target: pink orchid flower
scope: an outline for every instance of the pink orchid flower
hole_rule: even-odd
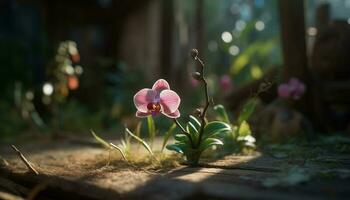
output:
[[[283,98],[291,98],[295,100],[296,100],[300,99],[303,94],[305,93],[306,89],[306,88],[305,84],[300,81],[296,78],[291,78],[288,83],[284,83],[278,86],[278,95]]]
[[[155,116],[161,113],[166,116],[170,118],[177,118],[181,115],[178,109],[181,100],[177,93],[171,90],[169,85],[167,81],[163,79],[159,79],[153,85],[152,89],[146,88],[142,89],[135,94],[134,99],[134,103],[137,109],[136,116],[139,117]]]

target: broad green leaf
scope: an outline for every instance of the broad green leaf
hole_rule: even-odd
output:
[[[189,139],[188,138],[186,135],[182,134],[177,134],[174,136],[175,140],[176,140],[183,143],[187,144]]]
[[[192,123],[197,130],[201,130],[200,129],[201,124],[198,119],[191,115],[190,114],[189,119],[190,117],[189,122]]]
[[[200,130],[196,128],[195,125],[194,125],[190,122],[188,122],[187,127],[186,127],[188,132],[192,134],[195,134],[193,133],[198,134],[198,130]]]
[[[214,145],[223,145],[223,142],[221,140],[214,138],[208,138],[203,141],[202,142],[199,148],[199,149],[203,151]]]
[[[244,121],[247,121],[253,112],[257,103],[257,99],[255,98],[251,98],[253,99],[248,100],[248,102],[246,102],[246,103],[243,107],[238,119],[238,124],[240,124]]]
[[[109,143],[111,147],[112,147],[119,151],[125,161],[127,161],[126,155],[125,154],[123,150],[121,149],[123,148],[119,148],[121,147],[114,145],[116,144],[110,143]]]
[[[251,135],[251,130],[249,124],[245,121],[243,121],[240,125],[238,131],[238,136],[242,136],[240,137],[244,136]]]
[[[175,123],[173,123],[165,134],[164,137],[163,143],[162,146],[161,151],[163,151],[166,145],[166,144],[171,136],[172,136],[174,131],[176,128],[177,127]]]
[[[134,134],[127,128],[125,128],[125,131],[136,140],[143,145],[148,152],[153,156],[154,156],[153,152],[150,147],[147,143],[147,142],[142,139]]]
[[[219,133],[217,132],[231,131],[231,126],[229,124],[219,121],[213,121],[209,123],[204,127],[204,137],[206,138],[210,137],[214,134]]]
[[[90,131],[93,136],[99,143],[105,147],[105,148],[112,149],[112,148],[109,143],[104,140],[97,135],[93,130],[90,130]]]
[[[148,128],[149,138],[151,142],[151,144],[153,143],[155,136],[156,132],[155,128],[155,124],[152,116],[148,116],[147,119]]]
[[[216,132],[210,135],[211,138],[221,138],[228,134],[229,133],[231,133],[231,131],[219,131],[217,132]],[[208,138],[209,137],[204,137],[204,139]]]
[[[221,120],[229,124],[230,124],[229,118],[226,111],[225,107],[223,105],[219,104],[219,105],[214,106],[214,109],[218,114]]]
[[[182,154],[184,153],[183,149],[181,148],[182,147],[176,144],[169,144],[171,145],[167,145],[166,147],[168,150],[175,151]]]
[[[196,129],[195,125],[194,125],[190,122],[189,121],[186,127],[188,133],[189,132],[193,141],[195,142],[197,141],[199,136],[198,129]]]

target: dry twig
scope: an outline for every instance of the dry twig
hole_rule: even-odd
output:
[[[6,159],[4,159],[1,155],[0,158],[1,163],[0,164],[2,164],[6,166],[10,165],[9,164]]]
[[[13,194],[12,194],[2,191],[0,191],[0,199],[13,200],[23,200],[25,199],[19,196],[17,196]]]
[[[11,146],[20,158],[31,172],[35,173],[36,175],[40,174],[38,172],[30,163],[26,158],[18,149],[15,145],[11,145]]]

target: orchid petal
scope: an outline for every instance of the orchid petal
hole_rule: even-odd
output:
[[[174,111],[176,112],[171,113],[167,113],[163,112],[162,114],[163,114],[168,117],[171,118],[179,118],[180,117],[180,113],[179,110]]]
[[[169,90],[170,88],[169,84],[166,80],[162,79],[160,79],[156,81],[153,86],[152,89],[157,91],[159,93],[163,90]]]
[[[148,103],[153,103],[155,100],[158,93],[154,90],[145,88],[141,90],[135,94],[134,99],[134,103],[138,111],[143,112],[148,112],[148,111],[147,107]]]
[[[177,93],[171,90],[163,90],[160,94],[160,103],[162,107],[162,111],[167,114],[170,114],[175,112],[178,108],[180,104],[181,100]]]
[[[150,116],[148,115],[152,115],[151,114],[147,112],[143,112],[137,111],[136,113],[136,117],[144,118]]]

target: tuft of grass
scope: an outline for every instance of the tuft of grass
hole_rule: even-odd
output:
[[[101,145],[110,150],[115,149],[119,151],[119,152],[122,156],[125,161],[127,161],[126,155],[125,154],[121,147],[114,145],[116,144],[110,143],[109,143],[100,137],[92,130],[90,130],[90,131],[93,136]]]
[[[154,156],[154,154],[152,150],[146,141],[142,139],[134,134],[127,128],[125,128],[125,131],[138,142],[143,145],[145,149],[149,152],[151,156]]]

